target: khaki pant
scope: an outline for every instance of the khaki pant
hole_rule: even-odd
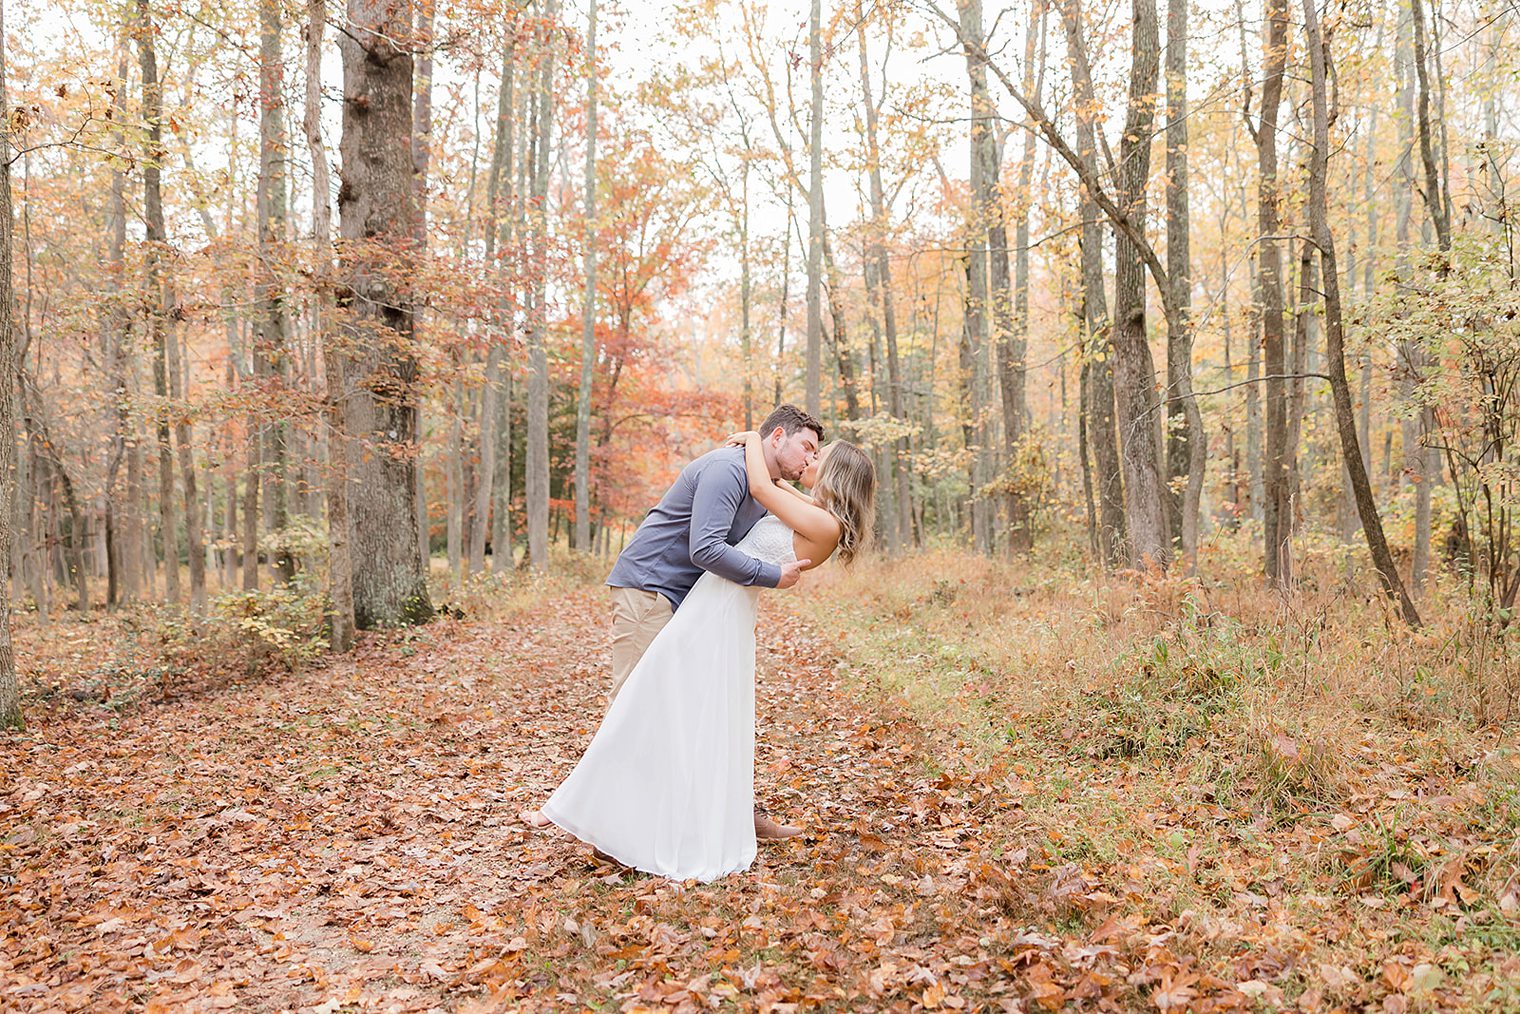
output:
[[[609,704],[616,696],[623,684],[658,633],[672,619],[673,611],[671,603],[659,593],[640,589],[613,587],[611,591],[612,609],[611,625],[613,686],[609,695]]]

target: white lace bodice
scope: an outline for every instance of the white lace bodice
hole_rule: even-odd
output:
[[[779,566],[795,561],[794,532],[776,516],[767,514],[758,521],[744,538],[735,547],[750,556]]]

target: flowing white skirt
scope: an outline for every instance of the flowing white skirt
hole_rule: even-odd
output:
[[[708,881],[748,868],[756,856],[753,811],[755,625],[759,590],[704,573],[628,677],[581,760],[541,810],[552,822],[632,868],[673,879]]]

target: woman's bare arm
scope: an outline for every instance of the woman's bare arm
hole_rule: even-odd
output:
[[[749,478],[751,496],[795,532],[814,543],[831,546],[836,545],[841,534],[839,522],[830,513],[815,505],[811,499],[788,487],[786,491],[772,479],[763,454],[762,439],[758,433],[751,431],[735,435],[731,440],[743,439],[747,474]]]

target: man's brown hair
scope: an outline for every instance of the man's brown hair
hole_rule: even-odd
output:
[[[817,435],[820,445],[824,439],[824,431],[822,425],[813,415],[792,404],[783,404],[774,409],[760,425],[759,430],[762,437],[767,436],[779,425],[788,437],[793,436],[801,429],[806,428],[813,430]]]

